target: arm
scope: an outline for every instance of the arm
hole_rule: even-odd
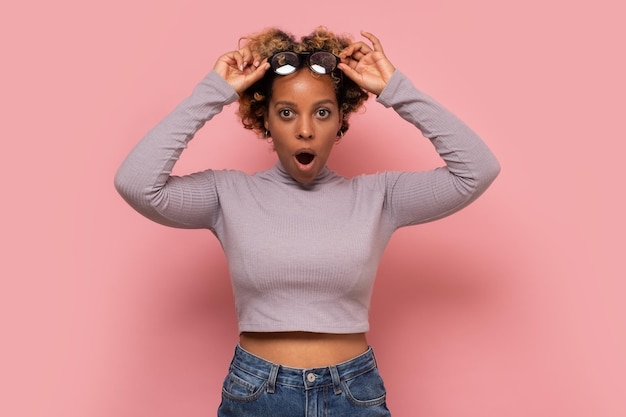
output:
[[[238,96],[229,84],[212,70],[196,87],[191,95],[184,100],[140,141],[122,163],[115,177],[115,185],[118,191],[129,204],[140,213],[153,221],[173,227],[190,228],[209,227],[207,214],[215,213],[219,205],[211,172],[207,171],[183,177],[170,176],[171,172],[180,155],[194,135],[205,123],[222,110],[223,106],[236,100]]]
[[[263,76],[268,67],[268,63],[261,63],[259,56],[248,48],[223,54],[217,61],[213,70],[198,84],[191,95],[183,101],[139,142],[123,162],[115,177],[115,185],[117,190],[128,203],[140,213],[152,220],[165,225],[183,228],[212,228],[219,209],[219,200],[212,171],[208,170],[183,177],[171,176],[172,170],[181,153],[195,134],[207,121],[220,112],[224,106],[237,100],[239,94]]]
[[[387,107],[392,107],[402,117],[417,127],[434,145],[447,166],[430,171],[418,172],[386,173],[386,206],[397,227],[431,221],[448,215],[468,205],[484,192],[499,173],[500,165],[488,148],[473,131],[460,120],[428,96],[417,90],[407,78],[394,68],[385,55],[380,41],[370,33],[361,33],[371,42],[371,46],[363,42],[353,43],[342,52],[340,68],[361,87],[377,96],[377,100]]]
[[[421,223],[444,217],[465,207],[481,195],[495,179],[500,170],[500,165],[485,143],[466,125],[454,115],[428,96],[416,89],[404,75],[397,70],[377,100],[387,107],[391,107],[403,118],[417,127],[426,138],[430,139],[447,166],[430,171],[418,172],[387,173],[387,203],[395,222],[399,226]]]

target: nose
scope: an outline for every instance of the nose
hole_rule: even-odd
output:
[[[302,117],[297,125],[296,136],[298,139],[302,139],[309,140],[313,138],[313,124],[311,119],[307,117]]]

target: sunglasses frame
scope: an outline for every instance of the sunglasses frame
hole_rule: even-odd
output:
[[[274,72],[279,75],[287,75],[295,72],[305,62],[311,70],[318,74],[323,75],[330,74],[337,69],[338,65],[341,61],[339,57],[331,52],[327,51],[320,51],[296,53],[291,51],[281,51],[272,55],[268,60]],[[320,72],[315,66],[315,64],[311,64],[311,57],[317,54],[322,54],[334,57],[335,62],[333,67],[325,72]],[[274,61],[281,55],[287,55],[297,58],[298,64],[296,67],[288,64],[280,65]],[[280,69],[289,66],[293,67],[293,70],[289,70],[289,72],[279,72]]]

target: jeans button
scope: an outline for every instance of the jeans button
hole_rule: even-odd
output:
[[[312,383],[313,382],[316,380],[316,377],[314,373],[308,373],[306,377],[308,381]]]

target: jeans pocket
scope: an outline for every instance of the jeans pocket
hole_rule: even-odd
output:
[[[382,379],[377,368],[373,369],[348,380],[342,382],[342,387],[348,401],[354,405],[363,407],[376,406],[384,404],[386,400],[386,390]]]
[[[261,378],[232,366],[224,381],[222,389],[222,395],[226,398],[236,401],[245,402],[253,401],[257,399],[264,393],[267,382],[265,379]]]

